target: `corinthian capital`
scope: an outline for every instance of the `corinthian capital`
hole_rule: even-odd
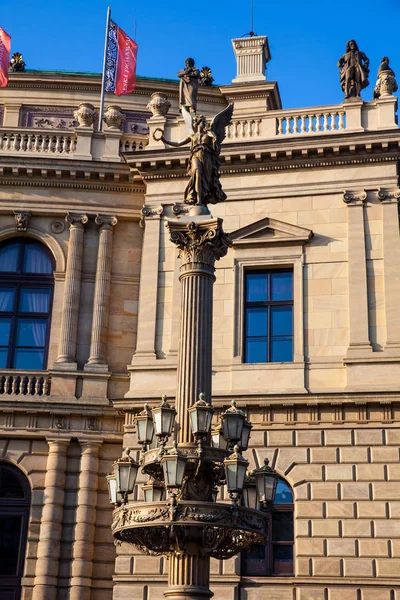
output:
[[[169,221],[167,225],[170,235],[170,240],[179,248],[182,264],[193,263],[203,263],[214,267],[214,262],[227,254],[228,249],[232,243],[230,239],[223,230],[222,225],[222,219],[211,219],[211,220],[195,222],[193,221]]]
[[[70,226],[70,228],[73,226],[83,228],[84,225],[88,222],[88,218],[86,214],[85,214],[68,213],[65,218],[65,219]]]
[[[95,223],[99,226],[99,231],[106,229],[112,230],[112,229],[117,223],[118,221],[115,215],[100,215],[98,214],[95,219]]]

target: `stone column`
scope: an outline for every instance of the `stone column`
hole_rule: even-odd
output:
[[[181,554],[174,554],[168,558],[168,589],[164,593],[165,597],[171,600],[206,600],[212,597],[214,593],[209,590],[210,557],[203,555]]]
[[[142,216],[141,226],[145,229],[143,238],[139,298],[139,314],[136,351],[133,358],[132,363],[143,362],[147,363],[149,360],[156,359],[155,345],[156,327],[157,304],[158,286],[158,269],[160,238],[160,232],[161,218],[163,211],[163,207],[153,208],[144,205],[141,212]]]
[[[77,370],[76,357],[77,335],[79,313],[81,282],[83,252],[84,226],[88,220],[87,215],[81,214],[68,214],[65,219],[70,225],[70,235],[65,280],[63,310],[62,315],[59,348],[59,353],[54,367],[68,370],[72,369]]]
[[[377,194],[382,203],[383,219],[383,248],[384,270],[385,307],[386,317],[386,341],[385,352],[393,355],[400,356],[400,325],[399,310],[400,288],[400,277],[399,273],[400,263],[400,244],[399,223],[398,204],[400,196],[400,189],[390,191],[381,189]]]
[[[362,357],[371,352],[372,348],[369,337],[368,300],[366,256],[365,243],[364,210],[364,202],[367,197],[366,191],[360,192],[345,192],[343,198],[348,207],[348,273],[349,295],[349,321],[350,325],[348,357],[353,358]]]
[[[64,497],[67,460],[67,451],[70,441],[69,439],[47,439],[49,446],[45,480],[44,500],[37,553],[37,559],[32,600],[56,600],[61,537],[62,529]]]
[[[114,216],[109,216],[97,215],[95,221],[99,228],[99,242],[95,284],[90,352],[90,357],[84,370],[108,371],[108,367],[106,359],[106,339],[108,324],[111,278],[111,268],[113,233],[113,228],[117,223],[117,218]]]
[[[99,452],[102,441],[92,441],[80,440],[82,451],[77,502],[76,521],[72,554],[72,562],[70,600],[90,600],[91,593],[96,517],[98,482]]]
[[[215,262],[227,253],[230,241],[222,229],[222,219],[198,218],[192,221],[187,218],[177,221],[168,222],[171,241],[177,245],[180,250],[181,266],[180,280],[182,285],[180,335],[178,358],[178,375],[176,401],[177,417],[180,427],[178,442],[183,443],[193,441],[187,409],[197,401],[200,392],[204,392],[206,399],[211,402],[212,350],[213,290]]]

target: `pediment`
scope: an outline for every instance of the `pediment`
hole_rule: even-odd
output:
[[[268,244],[303,244],[307,243],[313,234],[311,230],[268,217],[266,217],[260,220],[234,231],[229,234],[233,242],[233,246],[243,246],[245,245],[252,246]]]

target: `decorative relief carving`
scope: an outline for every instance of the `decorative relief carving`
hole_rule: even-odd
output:
[[[53,233],[58,234],[62,233],[65,229],[65,224],[62,220],[58,219],[56,219],[51,223],[50,228]]]
[[[218,219],[201,222],[197,224],[193,221],[186,223],[171,221],[167,224],[170,234],[170,240],[179,248],[182,261],[182,265],[189,263],[198,262],[207,264],[213,266],[215,262],[227,254],[228,249],[232,244],[231,240],[225,233],[222,228],[222,220]]]
[[[343,194],[343,201],[347,204],[354,202],[363,202],[367,199],[367,195],[366,191],[361,191],[357,192],[349,191],[345,190]]]
[[[98,416],[89,415],[91,416],[85,416],[85,424],[84,428],[85,430],[94,431],[99,431],[100,427],[99,428],[100,420]]]
[[[52,423],[51,427],[52,429],[65,430],[69,428],[69,415],[65,414],[52,414]]]
[[[33,214],[29,211],[14,211],[14,218],[16,225],[16,230],[19,232],[26,232],[28,227],[30,218]]]
[[[181,214],[186,214],[188,213],[190,209],[188,205],[180,203],[175,202],[172,208],[173,213],[177,216]]]

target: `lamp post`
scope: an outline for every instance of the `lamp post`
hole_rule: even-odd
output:
[[[142,472],[150,477],[149,482],[142,486],[145,501],[121,506],[115,509],[112,527],[114,538],[135,545],[139,550],[154,554],[165,554],[168,558],[168,587],[164,594],[170,600],[208,600],[213,594],[209,588],[210,572],[210,558],[227,559],[254,543],[265,543],[267,527],[266,513],[258,509],[256,496],[246,487],[248,462],[241,454],[248,446],[252,426],[234,400],[222,416],[220,426],[211,432],[211,422],[214,411],[211,404],[211,380],[212,316],[214,272],[214,262],[226,254],[231,241],[222,230],[222,220],[203,217],[182,218],[168,223],[171,241],[178,246],[182,262],[180,278],[182,286],[180,340],[178,356],[176,409],[168,404],[165,396],[159,407],[147,408],[136,417],[138,438],[143,447],[140,462]],[[125,501],[132,491],[135,478],[131,473],[122,476],[122,459],[115,464],[120,473],[115,480],[129,480],[130,490],[119,487]],[[261,502],[266,503],[267,487],[261,489],[261,475],[257,472],[252,479],[254,490],[260,488]],[[232,503],[217,501],[218,489],[226,483]],[[158,443],[157,448],[150,448],[152,429],[151,418]],[[172,435],[174,440],[171,446],[168,440]],[[244,506],[240,501],[243,494]]]

